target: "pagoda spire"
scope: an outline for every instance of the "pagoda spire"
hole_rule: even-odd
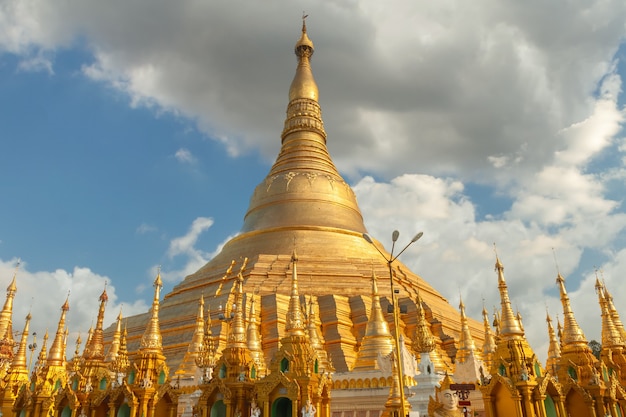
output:
[[[624,341],[617,327],[613,321],[608,305],[608,303],[605,297],[604,288],[597,277],[595,287],[601,310],[602,328],[601,335],[602,345],[603,349],[614,349],[619,348],[623,349],[624,345]]]
[[[206,321],[202,345],[199,353],[195,360],[196,364],[202,371],[202,375],[200,383],[206,383],[211,379],[214,365],[215,366],[216,361],[215,352],[215,345],[211,328],[211,321],[210,308],[207,308]]]
[[[498,276],[498,286],[500,294],[502,315],[499,321],[500,327],[500,337],[522,337],[524,333],[516,316],[513,312],[508,292],[508,288],[504,276],[504,267],[496,254],[496,262],[495,266]]]
[[[552,320],[549,314],[547,312],[546,316],[546,320],[548,328],[549,342],[548,359],[547,357],[546,366],[547,370],[554,376],[558,376],[558,371],[561,354],[560,344],[557,338],[554,328],[552,324]]]
[[[599,298],[599,302],[601,310],[602,325],[601,338],[602,342],[601,357],[604,363],[612,373],[616,371],[621,385],[626,384],[626,345],[623,338],[614,322],[608,305],[608,301],[605,296],[604,287],[596,276],[596,290]]]
[[[41,349],[39,353],[35,367],[38,370],[44,367],[47,361],[47,342],[49,338],[49,333],[47,328],[46,331],[44,335]]]
[[[243,305],[243,285],[244,281],[243,274],[246,268],[248,261],[247,256],[244,260],[239,272],[237,275],[234,287],[234,300],[232,313],[232,322],[228,336],[227,343],[227,347],[247,348],[244,310]]]
[[[559,381],[565,381],[571,378],[584,386],[586,386],[596,379],[598,361],[588,344],[586,339],[574,316],[565,286],[565,280],[562,275],[558,271],[556,280],[560,293],[560,297],[564,315],[563,320],[563,325],[560,336],[561,348],[561,359],[559,363],[558,374]],[[598,386],[594,381],[592,384]]]
[[[61,308],[62,312],[58,324],[56,334],[50,349],[46,363],[49,366],[62,366],[65,361],[65,344],[66,336],[65,332],[66,328],[65,324],[67,311],[69,311],[69,294]]]
[[[461,330],[459,342],[459,347],[456,354],[456,358],[459,363],[464,363],[465,361],[472,352],[476,354],[476,347],[469,328],[468,320],[466,316],[465,310],[465,306],[463,302],[462,297],[460,297],[460,302],[459,306],[460,312]]]
[[[372,269],[371,285],[372,291],[370,320],[368,320],[355,365],[353,370],[369,370],[378,369],[378,359],[379,355],[386,356],[393,350],[393,341],[388,324],[384,318],[381,307],[377,283],[377,277]]]
[[[10,372],[20,372],[27,373],[27,357],[26,359],[27,351],[27,340],[29,333],[29,325],[32,317],[29,312],[25,319],[25,323],[24,327],[18,347],[17,351],[13,358]]]
[[[496,263],[495,268],[498,274],[498,284],[501,300],[501,317],[499,321],[500,329],[499,337],[496,340],[496,349],[490,372],[493,376],[502,370],[497,368],[504,362],[509,364],[506,375],[514,381],[518,381],[524,385],[534,385],[537,383],[535,369],[540,366],[535,354],[526,339],[518,318],[513,312],[508,293],[508,288],[504,276],[504,268],[496,253]]]
[[[298,258],[295,249],[294,250],[291,258],[292,264],[292,272],[291,291],[287,315],[286,320],[285,331],[287,335],[304,335],[304,322],[300,304],[300,300],[298,290],[298,283],[297,264]]]
[[[582,330],[578,325],[571,307],[570,300],[565,287],[565,280],[559,271],[556,281],[559,287],[561,303],[563,308],[563,332],[561,338],[561,343],[564,347],[574,345],[587,346],[587,341]]]
[[[4,388],[0,394],[0,403],[3,414],[8,415],[7,408],[12,408],[16,398],[21,394],[21,387],[29,383],[29,371],[27,367],[27,339],[29,335],[29,326],[31,318],[30,312],[26,317],[25,323],[17,351],[13,357],[11,364],[4,379]]]
[[[491,326],[489,322],[489,315],[487,310],[485,306],[483,305],[482,315],[483,317],[484,336],[483,353],[483,357],[486,368],[490,369],[493,362],[494,352],[495,354],[496,346],[495,337],[492,331]]]
[[[130,366],[130,361],[128,356],[127,345],[127,330],[125,326],[120,338],[119,343],[119,348],[116,353],[109,365],[110,370],[115,374],[116,382],[119,386],[120,385],[125,374]],[[119,317],[121,322],[121,311]]]
[[[16,277],[20,266],[20,262],[18,259],[15,269],[12,280],[6,290],[6,297],[4,305],[0,313],[0,338],[7,338],[8,342],[14,343],[12,328],[13,301],[17,290],[16,281]]]
[[[330,371],[334,370],[328,358],[328,354],[324,347],[322,336],[320,335],[316,311],[315,306],[316,304],[313,300],[312,294],[309,298],[307,321],[307,333],[309,337],[310,345],[317,354],[320,359],[320,367]]]
[[[623,340],[626,341],[626,330],[621,320],[618,312],[613,303],[613,298],[611,294],[606,287],[606,286],[603,282],[604,297],[606,300],[609,311],[613,322],[617,328],[621,335]]]
[[[257,321],[255,305],[255,298],[253,294],[248,297],[250,301],[249,317],[247,331],[247,345],[251,356],[256,366],[257,374],[261,373],[266,369],[264,355],[262,348],[260,330]]]
[[[311,58],[314,52],[314,46],[307,33],[306,24],[303,22],[301,35],[295,46],[295,51],[298,61],[294,77],[289,90],[289,99],[281,139],[281,149],[265,180],[257,186],[244,219],[243,233],[281,229],[285,231],[295,227],[328,227],[365,233],[366,229],[353,191],[340,175],[329,154],[319,101],[319,91],[311,69]]]
[[[83,354],[84,359],[89,360],[103,360],[104,358],[103,324],[106,304],[108,300],[108,296],[105,288],[99,298],[99,309],[95,328],[91,334],[86,344]]]
[[[159,322],[159,309],[160,291],[163,286],[159,269],[153,285],[155,287],[150,319],[141,340],[140,346],[140,350],[144,352],[151,352],[161,354],[162,352],[162,339]]]
[[[122,311],[120,307],[120,311],[117,317],[116,322],[116,327],[112,338],[111,345],[105,359],[106,362],[112,362],[118,354],[120,346],[121,331],[122,317]]]
[[[198,302],[198,310],[196,316],[196,325],[186,353],[181,363],[175,373],[177,375],[190,378],[195,376],[197,367],[196,363],[196,359],[201,350],[204,336],[204,297],[202,294]]]

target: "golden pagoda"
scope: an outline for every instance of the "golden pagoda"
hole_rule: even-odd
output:
[[[316,299],[321,335],[328,358],[337,372],[349,372],[357,365],[358,347],[363,345],[368,319],[368,306],[371,302],[371,275],[389,277],[389,267],[379,252],[387,253],[378,240],[371,244],[362,237],[366,230],[354,192],[337,171],[326,146],[327,139],[319,103],[319,91],[312,72],[311,63],[314,47],[303,21],[301,36],[294,47],[298,62],[289,91],[289,98],[279,154],[268,174],[254,190],[240,233],[225,244],[220,253],[196,272],[188,276],[163,298],[160,308],[160,323],[163,334],[163,352],[171,369],[178,369],[188,349],[188,344],[196,328],[196,302],[202,293],[211,305],[233,306],[238,277],[231,273],[232,263],[247,258],[247,266],[242,276],[244,293],[254,293],[265,363],[270,363],[286,332],[286,315],[290,300],[289,276],[292,252],[297,248],[299,273],[308,278],[299,283],[301,294]],[[393,263],[393,278],[400,306],[410,314],[401,314],[399,331],[409,350],[413,330],[417,324],[415,300],[419,289],[424,312],[430,323],[436,345],[435,349],[442,362],[450,366],[456,350],[455,341],[459,338],[460,321],[459,312],[432,287],[399,261]],[[127,318],[129,351],[136,351],[139,347],[142,329],[150,318],[148,313]],[[221,352],[227,344],[228,326],[225,321],[214,321],[213,326],[217,351]],[[384,310],[391,302],[390,282],[386,279],[378,283],[381,304]],[[481,345],[482,336],[480,323],[472,319],[467,322]],[[245,303],[245,317],[249,317],[251,303]],[[391,313],[384,317],[390,322]]]
[[[241,230],[212,260],[182,281],[161,301],[161,273],[156,275],[151,311],[124,319],[120,312],[115,323],[106,330],[102,329],[108,295],[105,288],[99,299],[96,323],[89,333],[81,355],[79,334],[73,359],[65,360],[68,332],[65,322],[70,300],[64,302],[52,346],[47,350],[47,332],[31,377],[26,362],[27,338],[31,319],[28,315],[18,345],[12,338],[12,304],[16,289],[14,275],[0,317],[1,357],[4,373],[0,386],[1,409],[3,416],[46,417],[396,417],[410,410],[425,413],[429,395],[454,388],[453,383],[476,386],[471,410],[487,417],[619,417],[626,411],[626,333],[608,290],[596,279],[602,323],[602,348],[599,360],[594,357],[574,317],[561,274],[557,276],[565,324],[558,323],[559,342],[547,315],[550,345],[546,370],[542,367],[527,340],[520,313],[513,313],[502,262],[495,255],[501,308],[494,312],[493,326],[483,305],[483,323],[467,317],[462,299],[457,312],[438,292],[399,261],[387,263],[388,253],[378,241],[365,241],[366,230],[354,193],[339,174],[328,152],[317,87],[310,67],[314,48],[303,19],[302,32],[294,48],[298,61],[291,87],[279,154],[266,178],[254,190]],[[454,406],[451,414],[431,404],[431,411],[444,415],[458,415],[462,408]],[[391,288],[397,289],[397,300],[392,299]]]

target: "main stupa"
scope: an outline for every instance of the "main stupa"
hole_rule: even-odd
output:
[[[354,192],[338,172],[327,150],[327,139],[319,103],[319,92],[310,64],[314,49],[303,22],[302,33],[294,48],[299,61],[289,91],[289,98],[279,153],[269,173],[254,190],[240,233],[225,244],[221,252],[195,273],[188,276],[169,293],[160,304],[159,319],[164,355],[171,371],[175,371],[181,363],[194,334],[199,301],[202,297],[210,309],[212,334],[218,336],[219,350],[225,346],[229,323],[219,319],[222,312],[228,314],[234,298],[232,290],[239,272],[243,277],[247,321],[251,310],[260,330],[262,351],[268,364],[283,337],[291,287],[292,255],[297,251],[298,261],[299,291],[303,304],[314,306],[323,344],[336,372],[349,372],[354,366],[361,347],[367,324],[372,314],[372,275],[378,276],[378,289],[386,321],[392,326],[392,314],[386,312],[391,294],[388,265],[379,252],[387,253],[378,240],[371,244],[362,237],[367,232]],[[418,320],[416,300],[421,297],[426,319],[436,342],[436,350],[443,366],[453,363],[461,324],[459,312],[429,284],[399,261],[394,261],[394,288],[398,290],[399,304],[407,310],[400,318],[400,330],[407,348],[411,348]],[[147,313],[126,318],[129,351],[136,351],[151,314]],[[474,339],[481,345],[484,331],[481,323],[471,320],[470,325]],[[438,277],[439,282],[445,282],[445,277]]]

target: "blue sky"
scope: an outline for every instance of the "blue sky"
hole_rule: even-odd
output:
[[[503,263],[515,307],[521,311],[534,348],[544,357],[547,347],[546,306],[554,318],[560,311],[554,280],[557,268],[565,275],[575,311],[589,339],[598,337],[599,312],[593,290],[596,266],[613,294],[626,291],[621,275],[626,273],[624,185],[624,81],[626,77],[626,6],[619,1],[545,5],[482,1],[474,4],[396,1],[385,9],[373,1],[329,4],[280,2],[243,8],[214,2],[136,3],[84,1],[80,7],[51,9],[46,2],[9,0],[0,13],[0,23],[8,29],[0,35],[0,141],[3,157],[0,166],[0,284],[10,281],[18,258],[23,261],[18,274],[17,316],[34,306],[33,324],[41,329],[56,325],[59,307],[70,290],[71,332],[85,332],[93,319],[96,299],[107,281],[110,298],[107,320],[112,321],[121,306],[126,314],[146,311],[152,294],[151,283],[160,264],[168,289],[206,262],[240,228],[253,188],[262,181],[279,149],[288,89],[297,62],[291,50],[299,35],[301,10],[307,10],[309,34],[317,49],[312,62],[333,160],[356,192],[370,233],[384,243],[396,227],[407,240],[419,229],[425,236],[402,259],[456,305],[461,293],[469,315],[479,319],[483,303],[490,309],[499,303],[494,270],[494,242]]]

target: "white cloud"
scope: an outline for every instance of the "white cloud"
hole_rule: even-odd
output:
[[[177,150],[175,154],[175,158],[180,162],[184,164],[194,164],[198,161],[197,160],[189,150],[185,148],[181,148]]]
[[[159,229],[155,226],[149,224],[143,223],[136,229],[136,233],[140,234],[144,234],[154,232],[158,230]]]
[[[47,329],[50,335],[49,348],[57,328],[62,306],[69,294],[70,309],[67,315],[66,324],[71,334],[68,344],[68,355],[75,350],[74,342],[80,332],[83,342],[90,326],[94,325],[98,314],[99,298],[106,285],[106,289],[109,299],[106,307],[104,324],[107,326],[114,322],[121,308],[125,317],[147,311],[149,307],[141,299],[130,303],[123,303],[119,301],[115,286],[108,277],[99,275],[87,268],[76,267],[71,271],[59,269],[55,271],[29,271],[28,262],[22,261],[16,276],[17,291],[13,308],[13,330],[21,332],[24,326],[26,315],[30,312],[32,316],[30,332],[37,332],[37,343],[41,348],[43,336]],[[6,261],[0,260],[0,288],[6,288],[15,274],[16,259]]]

